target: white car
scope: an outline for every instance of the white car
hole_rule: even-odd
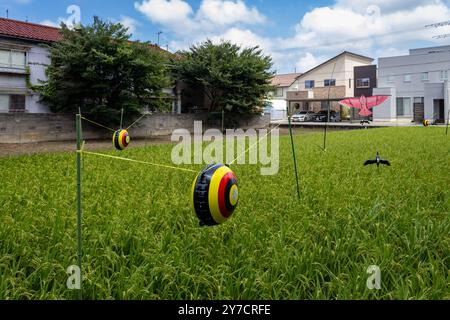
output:
[[[301,122],[312,121],[313,119],[313,115],[316,114],[312,111],[300,111],[292,116],[292,118],[291,118],[293,122]]]

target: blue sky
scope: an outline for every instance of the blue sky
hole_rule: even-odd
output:
[[[82,24],[91,23],[93,15],[125,24],[133,34],[133,38],[145,41],[157,42],[157,32],[161,30],[160,45],[172,51],[186,49],[191,45],[209,38],[215,41],[227,40],[246,46],[258,45],[273,58],[275,71],[282,73],[306,70],[345,50],[377,58],[385,56],[406,54],[409,48],[450,44],[450,38],[436,39],[432,37],[441,34],[450,34],[450,27],[424,28],[425,25],[450,20],[450,4],[448,0],[323,0],[317,1],[223,0],[119,0],[115,1],[97,0],[2,0],[0,7],[0,15],[5,16],[8,8],[10,18],[51,25],[56,25],[61,21],[70,21],[80,13]]]

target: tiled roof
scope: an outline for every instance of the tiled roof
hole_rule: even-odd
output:
[[[302,73],[293,73],[289,74],[279,74],[274,76],[271,80],[271,84],[272,86],[283,87],[288,87],[292,85],[292,84],[296,79],[298,77],[302,75]]]
[[[0,18],[0,36],[4,36],[17,38],[37,41],[48,42],[55,42],[61,39],[61,35],[58,28],[42,25],[20,21],[10,19]]]

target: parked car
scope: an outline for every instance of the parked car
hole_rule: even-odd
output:
[[[292,116],[292,118],[291,118],[293,122],[301,122],[312,121],[313,117],[315,113],[312,111],[300,111]]]
[[[313,121],[318,122],[327,122],[328,115],[328,111],[326,110],[322,110],[320,111],[314,115],[313,120]],[[342,119],[340,119],[340,115],[338,112],[331,110],[330,111],[330,122],[338,122]]]

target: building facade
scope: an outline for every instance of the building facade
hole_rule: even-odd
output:
[[[50,63],[49,53],[47,45],[59,40],[60,36],[59,30],[56,28],[8,19],[0,18],[0,112],[18,112],[45,113],[49,112],[49,108],[39,102],[39,95],[33,92],[28,88],[29,84],[36,85],[46,80],[45,70]]]
[[[287,118],[287,108],[288,104],[287,99],[287,93],[289,89],[296,81],[298,77],[302,75],[301,73],[293,73],[289,74],[278,74],[274,76],[271,80],[271,84],[275,89],[269,93],[269,102],[271,106],[271,112],[270,110],[272,120],[278,120]]]
[[[378,83],[378,88],[374,89],[374,94],[381,95],[390,95],[391,99],[387,100],[384,104],[374,109],[374,121],[420,122],[424,119],[428,119],[443,123],[448,116],[449,104],[449,94],[448,73],[450,69],[450,46],[441,46],[437,47],[414,49],[410,50],[409,55],[383,58],[379,58]]]
[[[350,118],[350,111],[345,107],[341,107],[337,102],[341,100],[355,95],[355,67],[367,66],[372,64],[374,59],[346,51],[299,76],[288,90],[287,97],[290,113],[294,113],[298,111],[312,111],[317,112],[328,108],[328,103],[331,103],[331,109],[341,113],[341,118]]]

